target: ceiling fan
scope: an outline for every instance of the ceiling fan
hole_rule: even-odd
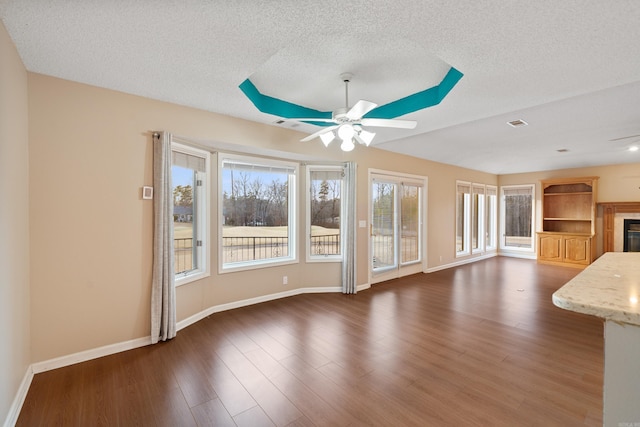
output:
[[[290,120],[309,122],[334,123],[332,125],[324,128],[300,140],[304,142],[311,140],[317,137],[321,139],[326,147],[335,139],[336,135],[342,140],[341,148],[344,152],[353,150],[355,146],[354,141],[364,145],[369,146],[376,133],[363,129],[363,126],[413,129],[417,126],[417,121],[392,119],[370,118],[363,117],[378,106],[377,104],[366,100],[359,100],[353,107],[349,108],[348,90],[348,85],[353,75],[350,73],[344,73],[340,76],[345,85],[345,108],[341,108],[333,111],[331,119],[315,118],[291,118]]]

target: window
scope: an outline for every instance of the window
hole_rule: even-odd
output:
[[[457,256],[482,253],[490,249],[495,249],[495,232],[497,220],[496,213],[497,204],[496,195],[496,187],[482,184],[457,181],[456,204],[456,252]]]
[[[497,249],[497,243],[497,187],[493,186],[487,185],[485,191],[485,203],[486,213],[485,217],[486,221],[485,226],[485,248],[487,251]]]
[[[343,170],[341,166],[308,166],[307,171],[308,194],[307,213],[307,260],[312,261],[341,261],[340,231],[342,214],[341,213],[341,196],[343,188]]]
[[[370,244],[372,260],[372,272],[378,275],[385,272],[396,271],[406,266],[417,265],[422,261],[423,207],[423,194],[424,180],[415,177],[376,173],[372,173],[371,178],[371,217]]]
[[[472,202],[471,211],[471,248],[473,253],[478,253],[483,252],[485,243],[484,234],[485,219],[484,221],[485,212],[484,208],[485,200],[485,186],[480,184],[472,184],[472,194],[471,198]]]
[[[521,186],[509,186],[501,187],[502,197],[502,220],[501,224],[502,230],[501,248],[526,251],[532,251],[534,247],[533,243],[534,213],[534,205],[533,201],[534,193],[534,185],[523,185]]]
[[[208,260],[209,246],[208,231],[210,202],[208,195],[208,171],[210,156],[208,152],[173,142],[172,147],[172,171],[174,246],[176,285],[183,284],[209,275],[209,265]]]
[[[420,219],[421,217],[421,194],[422,186],[404,182],[400,186],[401,191],[400,228],[401,248],[400,252],[401,258],[401,263],[410,263],[419,261],[421,258],[420,247],[421,225]]]
[[[221,271],[255,268],[266,265],[289,263],[296,261],[296,246],[295,231],[296,205],[295,192],[297,169],[297,164],[260,158],[221,155],[219,159],[220,235],[220,259]]]
[[[466,255],[470,254],[470,247],[469,239],[470,233],[469,228],[471,209],[471,183],[458,181],[457,183],[456,202],[456,252],[457,256]]]

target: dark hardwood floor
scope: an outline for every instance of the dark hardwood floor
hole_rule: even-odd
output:
[[[18,421],[17,426],[271,426],[563,426],[602,425],[603,325],[598,319],[558,309],[551,303],[551,294],[579,272],[571,268],[539,265],[533,261],[500,257],[430,274],[419,274],[383,283],[355,295],[329,294],[302,295],[215,314],[179,332],[171,341],[35,375]]]

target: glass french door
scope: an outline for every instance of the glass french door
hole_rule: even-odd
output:
[[[370,185],[370,261],[371,283],[373,283],[422,271],[423,249],[423,180],[410,180],[397,176],[371,174]]]

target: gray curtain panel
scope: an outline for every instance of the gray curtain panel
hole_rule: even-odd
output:
[[[171,174],[172,161],[171,144],[171,134],[163,132],[154,134],[154,155],[153,164],[154,186],[154,227],[153,250],[152,290],[151,301],[151,340],[153,344],[170,339],[176,336],[176,307],[173,238],[173,206]]]
[[[343,196],[343,207],[342,214],[344,217],[343,227],[341,227],[341,253],[343,254],[342,271],[342,292],[345,294],[353,294],[357,293],[355,264],[356,251],[356,171],[357,167],[355,162],[348,162],[344,164],[345,193]]]

